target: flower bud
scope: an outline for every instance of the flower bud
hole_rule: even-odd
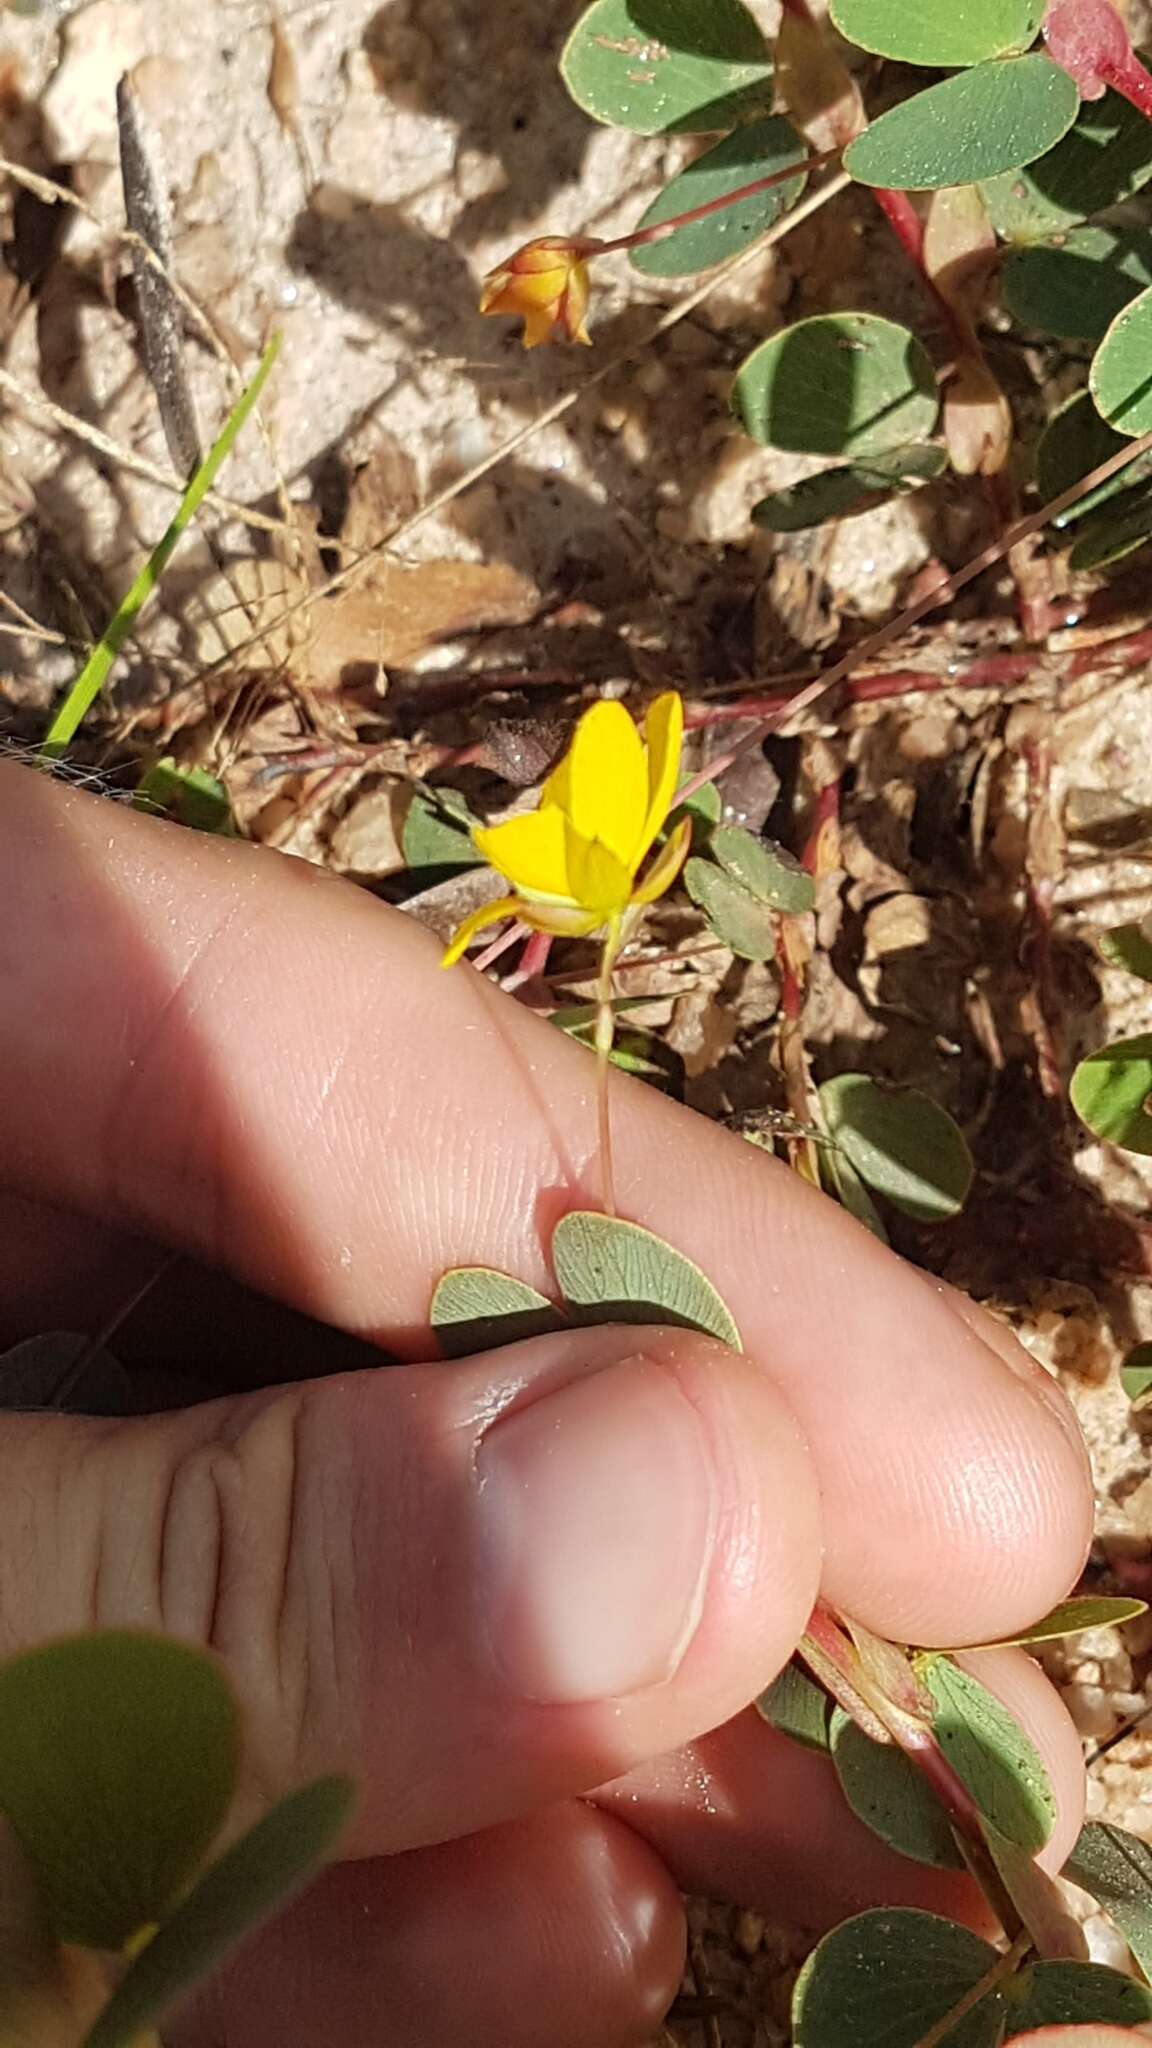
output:
[[[551,235],[526,244],[484,279],[480,300],[481,314],[511,314],[524,319],[524,345],[529,349],[558,337],[592,345],[584,322],[590,289],[585,255],[594,244]]]

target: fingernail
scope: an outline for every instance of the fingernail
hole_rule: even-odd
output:
[[[695,1411],[671,1373],[647,1358],[635,1357],[571,1383],[493,1425],[478,1452],[481,1582],[485,1627],[501,1677],[521,1696],[547,1703],[572,1703],[623,1696],[670,1678],[681,1660],[700,1618],[713,1543],[717,1504],[715,1474]]]

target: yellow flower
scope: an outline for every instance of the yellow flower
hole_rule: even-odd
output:
[[[692,824],[686,818],[675,828],[640,882],[637,874],[668,816],[678,777],[684,711],[678,693],[668,691],[653,702],[646,715],[643,735],[620,702],[595,703],[580,719],[570,749],[543,786],[538,808],[490,828],[476,828],[473,840],[486,861],[512,884],[514,893],[482,908],[460,926],[442,960],[444,967],[455,963],[482,928],[511,915],[535,930],[559,936],[586,936],[602,927],[619,928],[626,912],[654,901],[674,882],[688,850]]]
[[[523,340],[526,348],[536,347],[558,335],[591,346],[584,320],[589,298],[588,268],[583,258],[592,245],[586,240],[572,240],[557,236],[541,238],[522,247],[484,279],[479,305],[482,314],[508,314],[522,317],[525,323]]]

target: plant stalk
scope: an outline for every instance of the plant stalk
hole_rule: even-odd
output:
[[[613,975],[622,940],[622,919],[617,913],[609,920],[603,944],[597,987],[597,1009],[594,1043],[598,1066],[597,1083],[601,1187],[604,1212],[613,1217],[617,1215],[612,1145],[609,1088],[611,1055],[615,1030],[615,1014],[613,1008]]]
[[[660,242],[679,230],[727,209],[776,186],[796,179],[837,160],[840,152],[835,148],[797,159],[795,163],[701,204],[667,220],[607,241],[582,240],[574,237],[574,244],[587,256],[598,256]]]

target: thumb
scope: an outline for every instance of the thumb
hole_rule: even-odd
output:
[[[227,1663],[248,1714],[247,1790],[258,1801],[321,1769],[350,1769],[363,1787],[358,1851],[386,1853],[461,1834],[598,1783],[725,1720],[758,1691],[792,1651],[815,1597],[821,1555],[816,1490],[806,1448],[781,1396],[758,1365],[690,1332],[613,1328],[559,1333],[465,1362],[379,1369],[282,1388],[156,1417],[113,1422],[61,1416],[8,1416],[0,1433],[0,1627],[8,1650],[58,1632],[113,1625],[158,1628],[213,1648]]]

